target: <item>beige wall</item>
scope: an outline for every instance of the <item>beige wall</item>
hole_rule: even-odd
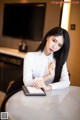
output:
[[[59,26],[60,14],[60,5],[58,4],[59,5],[53,4],[52,5],[50,0],[1,0],[0,3],[0,46],[11,47],[9,48],[14,48],[18,49],[19,43],[20,43],[20,39],[13,38],[9,37],[4,37],[2,36],[2,32],[3,18],[3,7],[4,3],[20,3],[35,2],[46,2],[47,3],[46,10],[45,22],[44,26],[44,30],[43,35],[50,29],[56,26]],[[40,43],[40,42],[27,41],[28,47],[28,51],[33,51],[37,48]]]
[[[71,6],[70,21],[69,28],[69,32],[71,40],[71,44],[70,51],[68,59],[68,66],[71,76],[71,85],[75,85],[80,86],[80,4],[72,4]],[[70,30],[70,24],[75,24],[76,26],[76,30]]]

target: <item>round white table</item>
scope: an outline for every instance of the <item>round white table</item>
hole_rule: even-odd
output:
[[[69,86],[71,87],[59,90],[48,91],[46,96],[25,96],[23,92],[24,91],[20,91],[11,96],[8,100],[6,104],[6,111],[7,111],[9,116],[9,120],[80,120],[80,87],[73,86]]]

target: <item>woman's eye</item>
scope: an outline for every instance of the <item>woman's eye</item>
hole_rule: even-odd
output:
[[[62,45],[61,44],[58,45],[61,49]]]
[[[52,39],[53,42],[56,42],[55,39]]]

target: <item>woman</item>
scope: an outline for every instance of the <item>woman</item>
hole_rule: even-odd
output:
[[[55,27],[47,32],[47,33],[44,37],[42,42],[39,46],[36,52],[31,52],[27,53],[24,60],[23,77],[23,81],[26,86],[32,86],[38,88],[44,88],[46,90],[62,89],[63,88],[69,87],[70,83],[67,69],[66,62],[68,56],[70,44],[70,40],[68,32],[64,29],[59,27]]]

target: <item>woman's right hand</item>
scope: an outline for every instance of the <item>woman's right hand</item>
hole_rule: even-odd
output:
[[[49,62],[48,67],[49,74],[48,74],[51,79],[55,74],[55,64],[53,62]]]
[[[53,62],[49,62],[48,67],[48,74],[42,78],[44,79],[42,80],[46,81],[54,77],[55,73],[55,64]]]

